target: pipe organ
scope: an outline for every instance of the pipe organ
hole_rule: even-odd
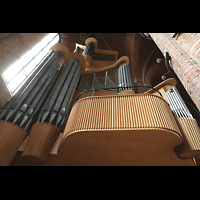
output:
[[[118,59],[118,51],[98,49],[98,41],[91,37],[85,41],[85,45],[77,44],[74,52],[70,53],[67,47],[61,44],[56,44],[52,46],[47,56],[41,62],[35,71],[18,91],[3,108],[0,112],[0,165],[98,165],[195,165],[195,158],[200,155],[200,133],[198,125],[183,100],[176,87],[176,79],[170,78],[153,87],[133,85],[132,72],[129,65],[129,59],[126,55]]]

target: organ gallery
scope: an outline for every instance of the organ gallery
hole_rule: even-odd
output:
[[[200,153],[200,131],[196,116],[184,100],[179,90],[180,81],[172,67],[172,55],[165,51],[161,58],[153,59],[158,70],[146,72],[145,83],[138,82],[137,73],[143,74],[139,69],[133,68],[130,60],[135,59],[125,55],[119,56],[119,51],[112,49],[99,47],[104,41],[92,35],[84,39],[83,43],[74,43],[74,50],[70,51],[66,44],[58,42],[49,47],[47,54],[41,60],[35,69],[16,92],[2,107],[0,113],[0,165],[5,166],[24,166],[28,165],[61,166],[177,166],[193,166],[198,165]],[[137,37],[148,43],[153,42],[148,40],[147,35],[138,33]],[[163,67],[159,72],[159,66]]]

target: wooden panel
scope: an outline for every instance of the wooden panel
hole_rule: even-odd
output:
[[[178,124],[183,136],[184,142],[185,143],[181,145],[176,148],[175,150],[178,156],[182,158],[189,158],[193,157],[198,156],[200,155],[200,130],[199,128],[196,120],[192,118],[178,118],[177,121]]]
[[[138,94],[136,95],[132,95],[106,96],[102,96],[87,98],[82,99],[76,103],[72,109],[71,114],[67,123],[66,128],[64,132],[64,137],[68,136],[67,135],[80,130],[89,130],[91,129],[102,130],[118,128],[130,129],[157,128],[161,128],[171,130],[180,135],[180,132],[173,116],[171,110],[169,106],[164,100],[157,96],[148,94],[149,95]]]
[[[91,66],[86,68],[85,71],[81,71],[81,73],[86,74],[95,73],[105,71],[113,68],[118,66],[121,62],[129,63],[129,58],[126,56],[124,56],[120,58],[115,62],[113,61],[95,61],[97,60],[92,61],[92,65]]]
[[[84,98],[77,102],[73,107],[70,116],[63,134],[63,139],[58,153],[58,157],[52,155],[49,160],[49,162],[54,161],[51,159],[58,159],[62,157],[62,164],[65,165],[194,165],[191,159],[185,160],[179,159],[174,152],[174,148],[182,143],[182,139],[181,134],[169,106],[164,100],[157,96],[149,94],[142,95],[127,95],[111,96]]]
[[[116,51],[101,49],[99,49],[95,48],[94,52],[97,53],[101,54],[114,55],[116,56],[116,60],[117,60],[118,54],[118,52]],[[78,46],[79,48],[84,50],[86,46],[84,45],[83,45],[76,43],[76,47],[74,51],[75,52],[77,48]]]
[[[0,166],[5,166],[9,165],[17,152],[18,149],[27,135],[27,132],[20,127],[10,122],[4,121],[5,120],[0,120],[0,160]]]
[[[59,135],[60,131],[59,129],[51,124],[39,122],[33,125],[31,130],[30,135],[26,143],[22,156],[23,159],[29,162],[38,164],[42,164],[47,160],[48,156],[52,149],[55,142]]]

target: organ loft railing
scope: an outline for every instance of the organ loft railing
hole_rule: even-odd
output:
[[[94,38],[88,38],[83,45],[77,44],[74,52],[70,53],[66,46],[59,44],[52,46],[49,53],[26,82],[4,107],[0,113],[0,165],[42,165],[166,165],[194,165],[196,157],[200,155],[200,146],[199,128],[195,120],[185,104],[176,87],[175,79],[170,78],[153,87],[134,85],[128,57],[124,56],[118,59],[118,52],[114,51],[98,49],[98,41]]]

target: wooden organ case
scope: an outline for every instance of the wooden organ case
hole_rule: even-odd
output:
[[[64,125],[60,130],[56,129],[49,124],[38,124],[31,129],[37,133],[38,141],[30,142],[31,135],[27,136],[19,148],[17,153],[10,165],[38,165],[97,166],[149,166],[153,165],[160,166],[165,165],[186,166],[195,166],[195,161],[194,157],[200,155],[200,132],[196,121],[192,116],[176,88],[176,81],[172,78],[166,80],[154,87],[139,87],[133,84],[132,80],[131,71],[129,67],[129,58],[125,56],[118,58],[118,52],[114,51],[98,49],[98,43],[96,39],[90,37],[85,41],[85,45],[76,44],[75,52],[70,53],[64,45],[58,44],[54,45],[51,50],[62,53],[65,58],[62,64],[61,69],[69,62],[71,58],[77,61],[80,68],[80,75],[77,86],[70,103],[69,109],[67,113]],[[45,134],[46,129],[49,135],[51,131],[55,135],[51,142],[49,138]],[[53,142],[53,147],[47,144]]]

